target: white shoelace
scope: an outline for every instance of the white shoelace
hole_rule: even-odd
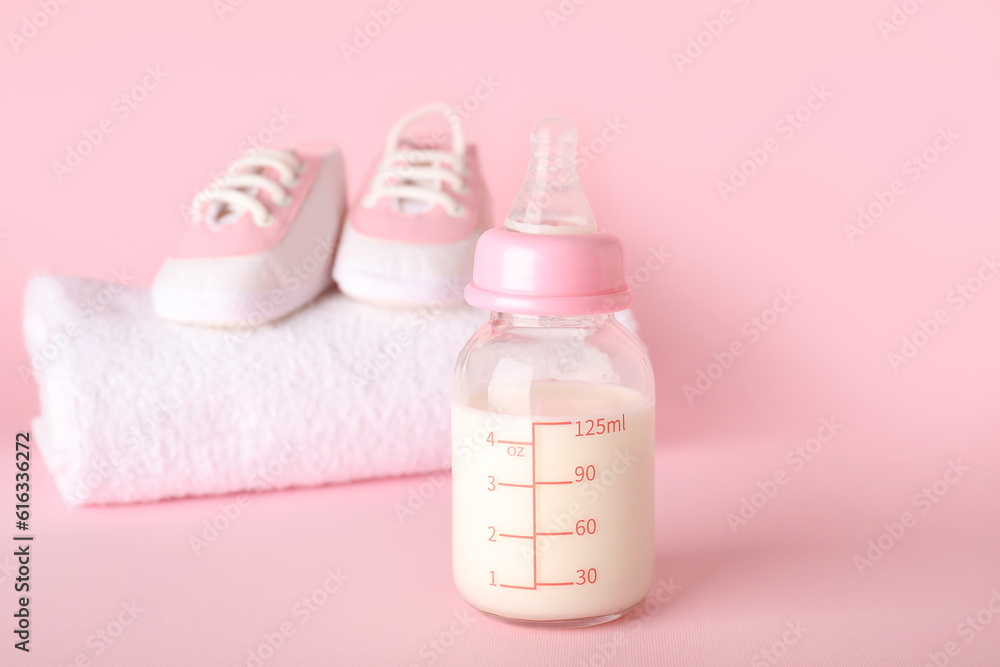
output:
[[[366,208],[374,207],[380,199],[386,197],[400,201],[404,200],[425,203],[429,205],[440,204],[448,214],[457,217],[464,213],[464,206],[441,188],[446,181],[456,193],[463,194],[468,191],[468,186],[462,178],[468,174],[465,164],[465,139],[460,119],[448,104],[434,103],[417,109],[400,118],[390,131],[383,156],[361,205]],[[400,147],[402,132],[417,119],[432,113],[441,113],[450,124],[452,133],[451,151]]]
[[[295,187],[298,183],[297,174],[302,170],[302,164],[293,152],[267,149],[253,151],[233,164],[226,175],[212,184],[196,196],[192,208],[192,223],[196,224],[203,219],[213,225],[231,224],[245,212],[249,212],[257,227],[269,227],[275,219],[259,198],[260,192],[267,192],[275,206],[287,206],[293,201],[286,189]],[[263,174],[265,169],[273,169],[280,177],[277,181]]]

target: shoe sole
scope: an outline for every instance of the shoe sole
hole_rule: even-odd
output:
[[[363,235],[346,223],[333,270],[334,280],[341,291],[354,299],[383,306],[412,307],[424,305],[464,305],[464,287],[471,281],[474,250],[480,233],[454,243],[440,245],[401,243]],[[399,272],[391,274],[373,267],[375,257],[381,259],[381,264],[397,267]],[[440,269],[451,264],[455,271],[427,275],[429,269]]]

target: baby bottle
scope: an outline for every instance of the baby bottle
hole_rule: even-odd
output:
[[[613,315],[629,306],[633,297],[625,279],[624,249],[616,235],[598,228],[576,173],[576,131],[569,119],[548,115],[533,128],[528,173],[502,227],[484,232],[476,248],[473,282],[465,289],[467,302],[492,313],[459,354],[453,381],[453,570],[456,586],[466,601],[484,613],[514,624],[578,628],[614,620],[642,602],[651,588],[654,563],[654,384],[651,366],[643,346]]]

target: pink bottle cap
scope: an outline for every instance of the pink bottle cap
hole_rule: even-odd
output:
[[[633,295],[627,283],[624,247],[616,235],[598,229],[592,211],[580,185],[576,167],[576,130],[569,120],[560,116],[546,116],[533,128],[529,168],[521,188],[508,213],[503,227],[486,231],[477,242],[472,283],[467,286],[465,295],[469,305],[487,310],[530,315],[570,316],[616,312],[630,307]]]

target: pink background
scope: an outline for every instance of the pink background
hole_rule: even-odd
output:
[[[289,622],[295,631],[265,664],[770,664],[759,653],[778,642],[781,665],[900,664],[1000,664],[1000,619],[985,607],[1000,584],[998,427],[1000,423],[1000,280],[975,283],[982,261],[1000,251],[998,200],[1000,6],[985,1],[897,2],[899,29],[883,36],[877,22],[892,20],[894,2],[705,1],[678,3],[587,1],[552,28],[546,14],[560,3],[402,0],[402,11],[349,63],[338,46],[388,4],[247,0],[220,18],[211,0],[147,3],[106,0],[70,1],[15,53],[8,35],[39,10],[36,0],[6,0],[0,10],[0,132],[2,341],[2,431],[11,441],[37,411],[34,385],[16,372],[27,360],[20,334],[20,300],[31,273],[47,271],[107,278],[123,268],[147,285],[184,225],[179,208],[282,108],[295,116],[270,145],[333,138],[346,152],[352,193],[394,119],[412,106],[439,99],[465,105],[467,135],[479,148],[500,217],[524,175],[529,127],[543,114],[557,111],[573,118],[584,141],[597,139],[610,120],[626,127],[589,162],[581,177],[599,222],[624,237],[639,290],[636,312],[656,368],[658,387],[658,577],[683,587],[668,604],[630,623],[562,633],[517,630],[471,615],[450,584],[448,477],[412,478],[257,496],[219,540],[195,557],[187,541],[231,499],[210,498],[147,506],[66,512],[41,461],[34,459],[33,653],[20,655],[3,623],[0,664],[242,665],[264,635]],[[852,561],[908,510],[916,522],[863,576]],[[782,470],[789,477],[758,514],[735,534],[725,517]],[[51,165],[105,119],[112,132],[60,182]],[[351,577],[305,624],[291,609],[322,585],[328,567]],[[785,459],[831,416],[844,426],[801,470]],[[133,600],[145,611],[101,654],[89,640]],[[968,469],[925,513],[912,499],[958,461]],[[889,209],[852,242],[844,228],[899,180]],[[894,369],[889,356],[939,311],[941,322],[912,359]],[[167,76],[125,117],[117,100],[157,65]],[[716,186],[748,157],[768,158],[725,202]],[[798,299],[752,342],[753,317],[765,317],[780,288]],[[0,556],[0,615],[11,625],[13,558]],[[402,525],[393,506],[422,491],[431,497]],[[703,51],[680,69],[674,57],[702,32]],[[684,397],[701,369],[717,377],[701,396]],[[726,369],[709,365],[737,340],[745,351]],[[672,256],[659,271],[639,270],[660,245]],[[13,469],[6,455],[2,488],[13,506]],[[932,148],[939,131],[956,137],[942,154]],[[912,158],[927,150],[934,163],[914,173]],[[960,308],[955,287],[982,288]],[[970,639],[960,623],[985,608]],[[820,88],[830,96],[810,109],[798,109]],[[781,119],[798,111],[803,119],[793,133]],[[786,646],[787,623],[806,628]]]

